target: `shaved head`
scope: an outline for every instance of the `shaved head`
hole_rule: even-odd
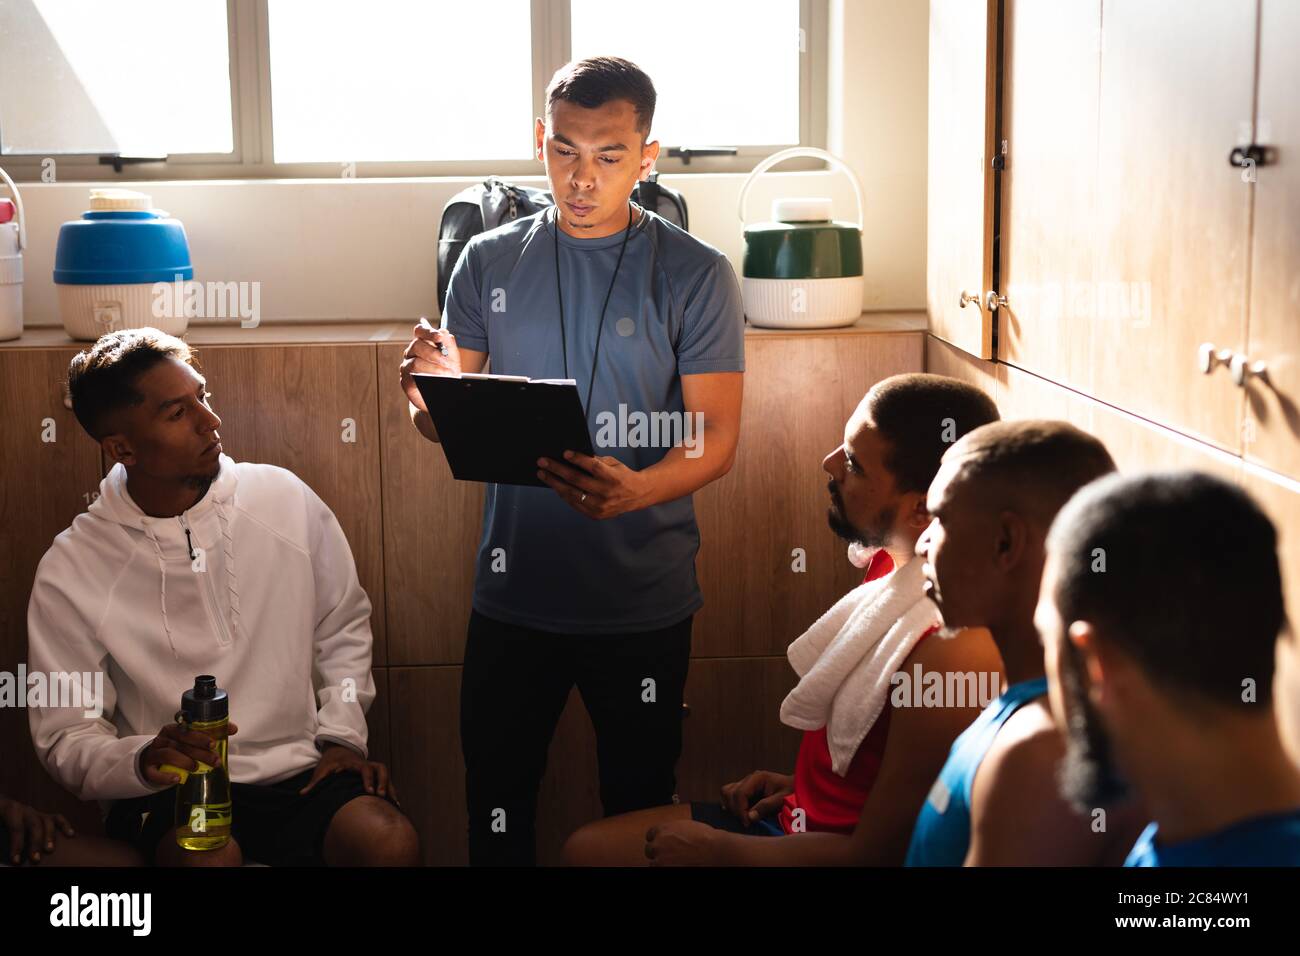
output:
[[[1043,565],[1045,539],[1055,514],[1080,488],[1116,469],[1113,460],[1099,440],[1064,421],[1018,420],[986,424],[967,433],[947,451],[926,496],[931,525],[918,541],[917,550],[925,559],[926,594],[937,604],[948,627],[988,627],[1000,641],[1010,634],[1034,635],[1032,622]],[[1009,650],[999,643],[1005,660]]]
[[[1101,441],[1064,421],[1038,420],[1018,420],[986,424],[963,436],[944,456],[952,465],[952,485],[966,487],[990,510],[1013,510],[1045,531],[1064,504],[1084,485],[1117,469],[1113,460]]]

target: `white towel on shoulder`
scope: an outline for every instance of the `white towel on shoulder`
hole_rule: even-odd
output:
[[[800,681],[781,704],[780,718],[786,725],[809,732],[826,726],[833,771],[844,777],[858,748],[889,700],[892,675],[899,670],[923,634],[942,622],[936,606],[923,595],[922,561],[914,559],[884,578],[861,584],[843,597],[788,647],[787,656]]]

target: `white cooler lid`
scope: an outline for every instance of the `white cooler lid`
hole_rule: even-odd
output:
[[[832,217],[832,199],[825,197],[800,197],[798,198],[780,198],[773,201],[772,208],[772,219],[778,222],[803,222],[830,221]]]
[[[137,191],[118,188],[98,188],[90,190],[91,211],[117,211],[126,210],[147,211],[152,208],[151,196]]]

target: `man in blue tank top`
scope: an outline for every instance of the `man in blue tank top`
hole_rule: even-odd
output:
[[[1300,773],[1284,751],[1272,704],[1275,649],[1286,620],[1275,528],[1253,500],[1237,486],[1196,471],[1109,477],[1084,490],[1061,512],[1050,534],[1037,621],[1044,643],[1052,709],[1068,743],[1062,793],[1075,804],[1092,807],[1111,802],[1126,786],[1138,794],[1154,821],[1142,834],[1126,860],[1126,866],[1300,866]]]
[[[1062,421],[997,422],[971,431],[948,450],[927,496],[932,522],[917,544],[931,595],[949,628],[987,627],[1002,655],[1008,687],[957,740],[916,821],[906,861],[909,866],[1016,865],[1118,863],[1141,823],[1114,811],[1108,828],[1074,811],[1058,793],[1054,777],[1065,749],[1047,705],[1043,654],[1033,622],[1047,533],[1055,514],[1077,490],[1115,467],[1101,442]]]

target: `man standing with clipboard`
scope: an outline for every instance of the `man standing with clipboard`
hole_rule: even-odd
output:
[[[481,372],[490,354],[493,373],[577,380],[597,454],[566,453],[564,461],[538,460],[538,475],[547,487],[488,484],[462,679],[461,735],[466,767],[470,858],[473,865],[534,863],[536,798],[551,737],[572,686],[577,685],[596,731],[603,812],[612,815],[672,801],[681,742],[681,709],[693,615],[703,604],[693,565],[700,541],[690,494],[729,471],[739,437],[744,363],[742,299],[734,270],[719,251],[629,200],[635,184],[650,173],[661,147],[648,139],[657,95],[648,76],[627,60],[598,56],[558,70],[547,89],[547,117],[535,121],[536,156],[544,162],[556,206],[473,237],[455,267],[445,301],[446,332],[418,325],[400,370],[414,425],[432,442],[439,439],[411,373]],[[677,418],[679,445],[668,447],[660,430],[607,428],[611,420],[635,421],[638,412],[661,423]]]

